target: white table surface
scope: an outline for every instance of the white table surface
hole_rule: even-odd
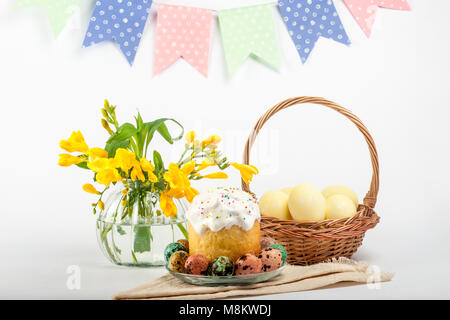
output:
[[[32,231],[33,223],[14,234],[23,236],[18,244],[4,246],[2,255],[4,259],[0,265],[0,299],[109,299],[115,293],[145,283],[167,272],[162,268],[133,268],[116,266],[107,261],[98,248],[93,228],[87,232],[83,232],[78,228],[71,227],[63,232],[60,228]],[[425,238],[421,238],[421,232],[412,228],[401,230],[393,230],[382,221],[377,228],[368,232],[363,245],[353,258],[363,260],[384,270],[394,272],[395,276],[391,282],[381,284],[379,289],[371,289],[365,284],[335,287],[312,291],[263,296],[258,299],[442,299],[450,299],[450,252],[448,244],[448,228],[446,222]],[[69,290],[66,285],[68,277],[66,270],[71,265],[78,265],[81,271],[81,286],[79,290]],[[57,220],[54,226],[59,226]]]

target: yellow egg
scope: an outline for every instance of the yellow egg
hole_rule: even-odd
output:
[[[356,207],[353,201],[349,197],[342,195],[337,194],[330,197],[326,199],[326,219],[331,219],[333,220],[343,218],[347,218],[353,216],[356,212]]]
[[[269,191],[263,194],[259,201],[260,213],[265,216],[275,217],[279,219],[286,220],[293,220],[289,212],[288,205],[288,196],[284,193],[275,189],[274,191]]]
[[[344,195],[351,199],[357,208],[359,203],[358,198],[356,194],[351,188],[343,186],[337,185],[331,185],[333,186],[329,186],[322,190],[322,193],[326,199],[332,196],[337,194]]]
[[[284,193],[285,193],[288,197],[293,189],[293,187],[287,187],[280,190],[280,191]]]
[[[289,210],[294,220],[301,221],[319,221],[324,220],[325,216],[325,199],[319,189],[312,185],[308,184],[302,184],[295,187],[291,192],[288,200],[288,204]]]

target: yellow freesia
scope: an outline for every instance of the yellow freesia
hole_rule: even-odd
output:
[[[103,211],[104,209],[104,203],[100,200],[98,203],[99,208]]]
[[[213,160],[209,158],[205,158],[201,163],[198,168],[197,171],[200,171],[216,164]]]
[[[78,157],[73,156],[68,154],[60,154],[59,157],[58,165],[65,167],[66,167],[83,162],[83,160]]]
[[[90,162],[100,158],[108,158],[108,152],[101,148],[93,147],[95,148],[90,148],[88,152],[89,160]]]
[[[96,179],[98,183],[108,186],[113,182],[117,182],[122,180],[122,178],[117,169],[115,169],[107,167],[99,171],[96,176]]]
[[[203,178],[214,179],[227,179],[228,177],[228,175],[226,173],[222,172],[216,172],[218,173],[214,173],[208,174],[202,177],[205,177]]]
[[[170,190],[167,192],[170,192],[170,195],[176,198],[180,198],[184,195],[189,202],[192,202],[192,200],[198,193],[198,191],[194,189],[190,186],[190,181],[186,173],[179,169],[178,165],[172,162],[169,166],[169,171],[164,174],[164,178],[169,184]]]
[[[195,132],[193,131],[191,131],[187,133],[185,137],[187,143],[189,144],[193,142],[194,142],[194,140],[196,136]]]
[[[158,178],[157,177],[154,173],[155,168],[153,164],[145,158],[142,158],[140,161],[140,165],[143,171],[147,172],[149,181],[153,182],[154,183],[158,182]]]
[[[188,178],[184,172],[179,169],[178,165],[174,163],[170,163],[169,165],[169,169],[164,175],[164,179],[168,182],[171,189],[178,189],[178,188],[183,190],[187,187],[190,186],[190,182]]]
[[[80,152],[84,154],[88,152],[89,148],[85,142],[84,138],[80,131],[78,131],[72,133],[68,140],[61,140],[60,143],[60,147],[70,153],[75,152]]]
[[[111,135],[114,133],[111,129],[108,123],[105,119],[101,119],[101,123],[104,129]],[[103,112],[103,109],[102,110]]]
[[[195,161],[192,160],[183,165],[183,168],[182,166],[181,170],[184,174],[189,175],[194,170],[196,165]]]
[[[100,192],[96,190],[96,188],[91,184],[84,184],[82,187],[82,189],[86,192],[93,194],[100,194]]]
[[[185,197],[184,190],[178,188],[176,189],[172,189],[166,190],[166,195],[174,198],[179,199]]]
[[[133,168],[130,175],[132,180],[135,181],[136,179],[137,178],[143,182],[145,182],[145,177],[141,168],[139,161],[135,160],[133,164]]]
[[[166,217],[171,217],[175,216],[177,212],[177,208],[172,198],[170,197],[165,193],[161,193],[160,198],[160,205],[161,209]]]
[[[241,176],[245,183],[248,184],[250,183],[253,177],[253,175],[258,174],[258,170],[255,166],[242,164],[235,163],[231,163],[231,165],[235,168],[240,171]]]
[[[117,149],[117,150],[114,158],[117,162],[119,166],[123,171],[128,173],[128,172],[133,166],[136,160],[136,157],[134,153],[128,150],[121,148]]]
[[[118,163],[115,159],[111,158],[105,159],[107,158],[99,158],[87,164],[88,168],[92,170],[93,172],[98,173],[102,170],[109,168],[110,169],[115,169],[119,167]]]
[[[217,135],[212,135],[203,141],[202,142],[202,146],[203,148],[207,147],[211,145],[216,145],[222,141],[221,137]]]
[[[185,196],[187,200],[188,200],[191,204],[194,198],[199,192],[195,189],[191,187],[187,187],[184,191]]]

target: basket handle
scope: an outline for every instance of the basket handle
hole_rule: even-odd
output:
[[[297,104],[311,103],[325,106],[338,112],[345,116],[356,125],[359,130],[363,135],[368,145],[370,153],[373,171],[370,188],[363,201],[363,204],[373,209],[375,206],[379,189],[379,162],[376,147],[373,139],[365,126],[360,119],[348,110],[333,102],[319,97],[312,97],[302,96],[304,97],[299,97],[288,99],[270,108],[258,121],[255,125],[245,145],[243,161],[244,164],[249,164],[251,148],[259,132],[263,126],[273,115],[282,110]],[[251,192],[249,187],[242,179],[242,189],[247,192]]]

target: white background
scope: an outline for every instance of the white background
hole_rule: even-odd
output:
[[[44,11],[38,8],[13,10],[13,1],[0,1],[0,107],[1,167],[0,298],[108,298],[117,292],[138,285],[164,273],[163,269],[132,269],[113,266],[102,255],[96,244],[95,219],[89,206],[93,198],[81,190],[82,184],[91,181],[91,175],[79,168],[58,168],[59,140],[67,138],[73,130],[81,130],[90,146],[102,146],[107,136],[100,125],[100,109],[106,97],[117,106],[120,121],[131,121],[138,108],[146,121],[161,117],[174,117],[203,136],[218,132],[224,139],[223,149],[233,160],[240,161],[245,140],[258,117],[269,107],[289,97],[306,95],[327,97],[350,109],[364,121],[376,141],[380,157],[381,183],[377,210],[382,222],[367,234],[363,245],[354,258],[396,273],[393,282],[381,284],[381,290],[370,290],[364,285],[271,296],[265,298],[309,299],[314,298],[450,298],[450,190],[449,153],[450,121],[449,59],[450,3],[444,0],[427,1],[411,0],[412,12],[379,9],[371,39],[366,38],[340,0],[334,1],[353,44],[349,47],[321,37],[307,63],[302,65],[275,5],[274,16],[283,62],[283,68],[278,72],[249,59],[231,79],[227,74],[217,21],[214,25],[209,78],[205,78],[182,60],[158,76],[152,77],[152,60],[155,25],[154,7],[133,67],[129,66],[117,46],[111,41],[83,49],[81,45],[94,2],[88,0],[58,39],[54,39]],[[271,120],[263,131],[252,153],[252,161],[262,172],[253,182],[253,188],[259,196],[267,190],[308,182],[321,188],[331,184],[344,184],[353,187],[362,199],[369,186],[371,171],[368,151],[362,137],[349,121],[328,109],[308,105],[284,111]],[[81,290],[69,291],[66,286],[66,268],[77,264],[81,269]],[[231,7],[239,1],[184,0],[183,4],[222,8]],[[172,160],[182,147],[170,148],[157,138],[154,145]],[[219,184],[238,186],[241,180],[231,172],[231,179]],[[214,184],[200,183],[195,186],[201,191]],[[244,3],[261,3],[255,0]]]

